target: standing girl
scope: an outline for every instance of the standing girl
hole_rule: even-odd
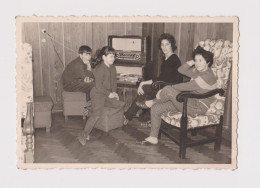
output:
[[[116,75],[116,70],[113,64],[115,60],[115,51],[112,47],[106,46],[101,49],[97,58],[97,65],[94,71],[94,75],[95,79],[94,86],[90,93],[90,95],[92,106],[92,113],[89,118],[86,124],[83,132],[79,138],[78,137],[79,141],[82,145],[86,145],[86,140],[89,140],[89,135],[96,123],[100,117],[104,106],[107,106],[115,108],[119,108],[119,109],[124,107],[124,102],[119,101],[119,97],[116,91],[117,86]]]

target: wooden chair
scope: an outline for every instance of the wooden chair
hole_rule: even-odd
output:
[[[177,96],[177,100],[183,103],[183,112],[175,114],[170,111],[166,112],[162,115],[162,123],[159,134],[159,140],[162,133],[179,146],[179,157],[183,159],[186,154],[186,148],[189,147],[215,142],[214,149],[215,151],[219,151],[221,146],[222,138],[223,117],[224,111],[225,93],[228,83],[229,73],[231,69],[232,61],[232,44],[230,41],[218,40],[211,40],[207,39],[209,40],[199,42],[199,45],[205,49],[210,51],[214,53],[214,59],[212,67],[211,67],[217,79],[217,89],[208,92],[204,94],[195,94],[191,92],[182,92]],[[187,115],[187,101],[191,98],[196,98],[198,99],[207,98],[211,96],[215,96],[216,100],[211,105],[209,109],[206,114],[194,117]],[[198,140],[193,140],[188,138],[188,133],[191,133],[192,136],[196,136],[198,130],[208,129],[210,128],[215,128],[215,135]],[[152,85],[155,89],[163,85],[169,85],[168,83],[162,82],[156,82]],[[172,133],[172,128],[178,131],[178,135]]]

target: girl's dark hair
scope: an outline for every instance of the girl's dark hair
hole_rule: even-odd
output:
[[[92,50],[89,46],[85,45],[84,45],[80,46],[80,47],[78,51],[79,54],[87,53],[91,53],[92,51]]]
[[[172,49],[173,53],[177,48],[176,43],[176,41],[173,35],[172,35],[168,33],[165,33],[161,34],[161,35],[159,39],[159,49],[162,50],[161,48],[161,44],[162,40],[166,39],[167,40],[170,42]]]
[[[194,61],[195,60],[195,56],[198,55],[204,56],[203,57],[207,63],[209,68],[210,67],[211,67],[213,63],[213,58],[214,56],[212,52],[204,50],[201,46],[199,46],[193,51],[192,56]]]
[[[92,59],[92,68],[96,67],[99,64],[103,61],[102,56],[104,55],[106,56],[110,54],[114,54],[114,56],[116,52],[115,49],[109,46],[105,46],[101,49],[98,49],[95,54],[93,58]]]

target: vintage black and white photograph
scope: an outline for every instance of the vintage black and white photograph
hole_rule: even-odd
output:
[[[17,108],[17,158],[19,168],[92,168],[96,167],[107,168],[199,168],[236,169],[237,145],[236,139],[237,113],[238,17],[184,17],[180,18],[148,17],[42,17],[16,17],[17,60],[16,64]]]

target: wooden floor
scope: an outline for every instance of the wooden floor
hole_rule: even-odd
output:
[[[77,137],[83,129],[85,122],[81,117],[70,117],[68,122],[65,123],[62,113],[53,113],[53,122],[50,134],[46,133],[44,129],[36,129],[35,134],[35,162],[38,163],[137,163],[160,164],[224,164],[231,164],[231,149],[228,143],[223,143],[219,152],[215,152],[213,148],[214,143],[193,147],[187,149],[186,159],[181,160],[178,156],[178,146],[163,135],[158,145],[144,146],[136,144],[136,140],[140,140],[143,139],[149,135],[150,128],[141,128],[136,119],[132,120],[128,125],[123,128],[116,129],[111,131],[107,135],[100,131],[95,129],[91,134],[91,139],[85,146],[81,146],[77,139]],[[196,137],[203,137],[206,135],[200,134]]]

